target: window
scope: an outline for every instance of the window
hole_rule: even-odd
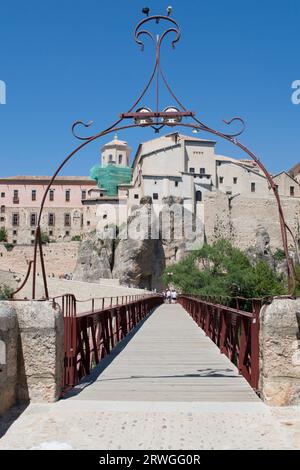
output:
[[[18,203],[19,201],[19,192],[18,190],[14,190],[13,193],[13,201],[14,203]]]
[[[90,221],[87,221],[87,226],[90,226]]]
[[[206,174],[206,169],[204,168],[200,168],[200,173],[201,175]]]
[[[86,190],[82,190],[81,194],[82,200],[85,200],[86,198]]]
[[[134,194],[134,199],[139,199],[139,195],[138,194]]]
[[[1,222],[5,222],[5,217],[1,217],[0,220]]]
[[[35,234],[35,230],[32,230],[31,233],[32,236],[36,235]]]
[[[158,200],[158,193],[153,193],[153,200]]]
[[[178,187],[179,182],[177,181],[175,181],[175,187]]]
[[[65,201],[68,202],[70,201],[70,190],[66,190],[65,193]]]
[[[233,184],[237,184],[237,177],[233,177]]]
[[[16,236],[17,236],[17,230],[13,230],[13,235]]]
[[[49,194],[49,199],[50,201],[54,201],[54,190],[52,189],[50,189]]]
[[[12,225],[14,226],[18,226],[19,224],[19,214],[17,213],[13,213],[12,216]]]
[[[37,214],[35,213],[31,213],[30,216],[30,225],[32,226],[36,226],[37,222]]]
[[[290,189],[290,196],[294,196],[294,186],[291,186]]]
[[[198,190],[197,192],[196,190],[196,201],[198,202],[202,201],[202,192]]]
[[[48,225],[50,226],[54,226],[55,224],[55,214],[53,213],[49,213],[48,216]]]
[[[189,171],[191,173],[195,173],[195,168],[190,168]]]
[[[1,192],[1,198],[4,198],[5,196],[5,192]]]
[[[251,192],[255,192],[255,184],[253,181],[251,184]]]
[[[31,240],[31,244],[33,245],[35,241],[36,240]]]
[[[64,216],[64,225],[66,226],[70,226],[71,224],[71,218],[70,213],[65,213]]]
[[[118,161],[120,165],[122,162],[122,154],[120,154],[118,158]]]
[[[1,213],[5,213],[5,207],[3,204],[1,207]]]
[[[113,155],[111,154],[109,154],[109,161],[111,162],[113,159]]]
[[[49,232],[49,236],[53,236],[53,231],[51,229]]]
[[[36,190],[32,190],[31,195],[32,201],[36,201]]]
[[[17,240],[14,239],[13,242],[13,244],[17,244]]]
[[[107,214],[104,214],[103,217],[103,219],[107,219]]]
[[[66,231],[65,234],[67,236],[69,236],[70,232],[68,231]]]
[[[219,183],[222,184],[224,180],[224,177],[219,177]]]

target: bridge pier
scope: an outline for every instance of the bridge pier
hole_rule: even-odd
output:
[[[266,404],[273,406],[283,406],[296,405],[300,403],[300,299],[277,298],[269,305],[263,306],[260,315],[260,373],[259,386],[261,397]]]

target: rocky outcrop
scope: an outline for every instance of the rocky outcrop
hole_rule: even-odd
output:
[[[113,246],[114,240],[107,238],[100,238],[100,235],[95,232],[86,236],[86,237],[81,244],[78,253],[78,257],[75,269],[73,273],[73,279],[76,280],[88,281],[88,282],[97,280],[101,278],[112,278],[113,254],[114,256]]]
[[[141,205],[134,210],[128,220],[127,226],[123,227],[119,234],[118,241],[115,252],[115,257],[113,273],[113,277],[119,279],[121,284],[127,285],[131,287],[137,287],[151,289],[159,289],[162,287],[161,278],[165,265],[164,251],[160,237],[154,238],[154,230],[157,234],[158,220],[152,212],[151,198],[142,198]]]
[[[202,224],[192,216],[191,212],[184,207],[182,198],[171,196],[163,199],[163,207],[153,204],[151,197],[142,197],[139,205],[134,207],[125,225],[120,227],[117,238],[105,238],[105,233],[99,234],[94,233],[86,237],[81,245],[77,263],[73,278],[77,280],[97,281],[101,278],[112,278],[119,279],[121,284],[133,287],[152,289],[162,289],[162,276],[165,266],[179,261],[193,249],[198,248],[202,245],[204,238],[204,233]]]

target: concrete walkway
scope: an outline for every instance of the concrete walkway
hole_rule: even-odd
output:
[[[294,449],[300,446],[300,413],[298,407],[286,413],[281,409],[279,414],[262,403],[236,369],[196,325],[184,310],[178,305],[164,305],[159,308],[115,349],[88,378],[75,388],[68,398],[52,405],[31,405],[14,423],[0,441],[0,449],[43,449],[49,448],[68,449],[215,449]]]

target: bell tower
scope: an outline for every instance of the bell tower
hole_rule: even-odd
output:
[[[114,139],[103,146],[101,150],[101,160],[100,162],[102,167],[109,165],[114,165],[118,167],[130,167],[130,159],[131,149],[125,141],[118,140],[117,134],[115,134]]]

